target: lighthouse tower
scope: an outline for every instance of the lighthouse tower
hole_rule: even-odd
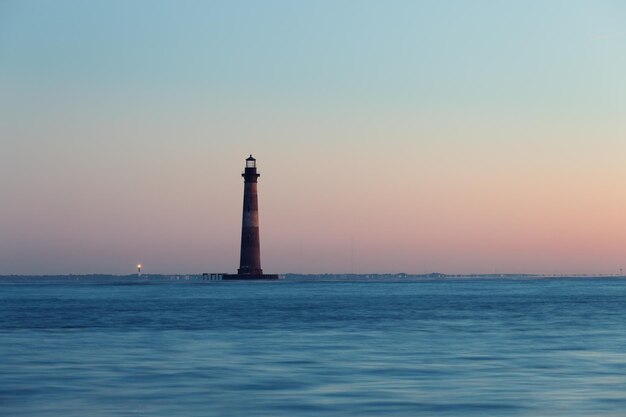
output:
[[[258,201],[257,186],[260,175],[257,171],[256,160],[251,154],[246,160],[245,169],[242,175],[244,182],[243,210],[242,223],[240,265],[237,274],[232,274],[224,275],[223,279],[278,279],[278,275],[272,274],[263,274],[261,266],[259,228]]]
[[[260,252],[258,201],[257,186],[260,175],[257,171],[256,164],[256,159],[250,155],[246,160],[245,170],[242,174],[244,181],[243,213],[242,220],[241,248],[240,257],[240,266],[238,270],[239,275],[247,274],[252,275],[262,275]]]

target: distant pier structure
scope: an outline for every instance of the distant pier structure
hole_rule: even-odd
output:
[[[269,280],[278,279],[278,274],[264,274],[261,267],[260,246],[258,205],[258,195],[257,186],[260,175],[257,171],[256,160],[251,154],[246,160],[245,165],[245,169],[242,175],[244,179],[243,213],[242,220],[241,246],[240,257],[240,265],[237,274],[223,274],[222,280]]]

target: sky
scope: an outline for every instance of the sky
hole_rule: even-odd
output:
[[[233,272],[238,268],[243,185],[241,175],[247,155],[254,154],[260,171],[259,194],[262,265],[266,273],[374,273],[378,272],[509,273],[616,273],[626,265],[626,2],[601,0],[351,1],[139,1],[0,0],[0,274],[132,273],[139,262],[147,273]]]

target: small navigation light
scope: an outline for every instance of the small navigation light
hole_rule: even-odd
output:
[[[141,270],[142,266],[141,264],[137,264],[137,273],[140,274],[141,274]]]

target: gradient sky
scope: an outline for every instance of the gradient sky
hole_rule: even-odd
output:
[[[626,264],[626,2],[620,1],[224,1],[1,1],[0,13],[0,274],[131,273],[140,261],[147,273],[234,272],[238,265],[243,184],[240,174],[249,153],[258,158],[262,259],[265,272],[350,272],[352,244],[354,248],[354,272],[477,272],[615,273]]]

